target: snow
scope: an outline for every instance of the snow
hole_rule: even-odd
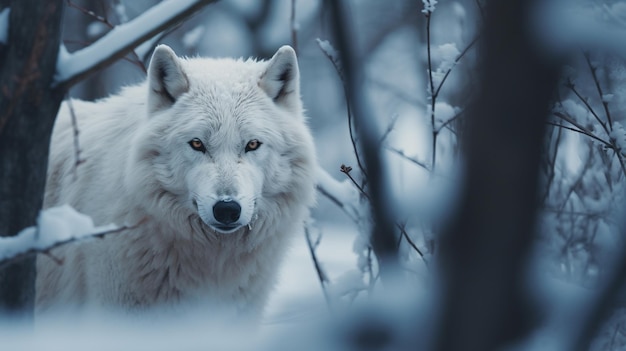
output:
[[[120,23],[124,23],[128,22],[129,19],[126,10],[126,8],[122,1],[119,1],[118,3],[113,6],[113,8],[118,18]]]
[[[610,138],[615,141],[615,143],[621,150],[626,151],[626,132],[623,127],[621,123],[617,122],[613,122],[613,129],[610,134]]]
[[[602,100],[604,103],[608,103],[612,101],[614,97],[614,94],[603,94],[602,99]]]
[[[101,22],[97,21],[93,21],[95,22],[90,23],[88,27],[87,28],[87,36],[90,38],[95,38],[103,34],[108,28],[106,25]]]
[[[44,251],[60,243],[85,238],[97,234],[117,229],[116,225],[109,225],[96,227],[90,217],[78,212],[68,205],[64,205],[43,210],[38,217],[36,226],[24,229],[15,236],[11,237],[0,237],[0,262],[4,261],[33,250],[40,251]]]
[[[287,345],[295,345],[302,340],[285,331],[295,329],[306,336],[314,332],[312,328],[320,328],[320,323],[328,317],[328,309],[302,233],[297,233],[280,270],[278,284],[270,297],[264,319],[256,330],[249,330],[243,325],[212,319],[210,307],[201,306],[180,318],[157,319],[145,321],[114,314],[97,317],[93,320],[87,319],[78,323],[69,316],[61,315],[49,320],[37,321],[35,331],[15,325],[12,320],[4,321],[0,318],[0,350],[63,350],[67,351],[90,350],[152,350],[291,350]],[[337,287],[330,292],[353,289],[362,285],[354,268],[355,255],[351,253],[351,242],[357,234],[354,227],[324,225],[321,229],[326,233],[316,251],[318,259],[325,264],[332,286],[336,280]],[[87,231],[91,220],[66,208],[45,213],[44,225],[51,224],[62,230],[74,225]],[[318,340],[307,349],[314,349],[325,340]]]
[[[5,45],[8,41],[9,22],[10,8],[7,8],[1,11],[0,12],[0,43],[5,43]]]
[[[457,56],[459,58],[460,52],[455,43],[448,43],[435,47],[432,51],[432,57],[433,61],[439,61],[439,65],[432,74],[433,78],[433,83],[436,90],[441,83],[447,72],[453,68],[456,63]]]
[[[438,2],[437,0],[422,0],[424,7],[422,11],[424,14],[428,15],[432,14],[435,10]]]
[[[204,26],[200,25],[199,25],[185,34],[182,39],[183,44],[186,49],[190,49],[196,47],[201,38],[205,31]]]
[[[203,0],[180,0],[176,1],[166,1],[152,7],[145,12],[140,16],[127,23],[117,26],[93,44],[83,49],[77,51],[68,55],[60,56],[57,65],[57,73],[54,80],[58,83],[62,83],[88,70],[92,67],[101,63],[113,54],[120,52],[129,47],[133,43],[147,38],[143,38],[170,18],[177,16],[198,3]]]

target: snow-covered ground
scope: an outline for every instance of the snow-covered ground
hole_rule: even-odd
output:
[[[201,308],[173,323],[139,321],[131,318],[116,316],[104,321],[99,317],[96,323],[78,323],[74,321],[61,319],[36,326],[35,330],[18,326],[7,321],[0,321],[0,350],[91,350],[203,350],[208,349],[235,350],[265,349],[270,345],[282,345],[291,344],[287,330],[326,317],[327,309],[320,283],[314,267],[304,234],[300,233],[294,239],[293,244],[282,264],[279,281],[267,307],[265,319],[254,333],[244,326],[218,321],[208,322],[204,317],[207,311]],[[357,233],[354,227],[320,223],[317,227],[325,233],[317,249],[317,257],[331,280],[355,267],[356,257],[352,250],[352,244]]]
[[[272,295],[266,311],[266,324],[277,324],[306,318],[313,314],[326,313],[326,305],[321,286],[304,235],[300,235],[294,240],[294,244],[281,268],[278,286]],[[345,226],[338,226],[326,227],[322,225],[320,229],[325,232],[316,251],[317,257],[331,282],[344,272],[355,269],[357,257],[352,250],[352,245],[357,233],[355,227]]]

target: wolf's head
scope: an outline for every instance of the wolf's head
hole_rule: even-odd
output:
[[[298,204],[311,205],[314,190],[312,177],[314,160],[313,143],[305,122],[299,92],[299,72],[295,53],[291,47],[282,46],[269,61],[194,58],[190,59],[179,58],[168,46],[160,45],[154,52],[148,71],[147,117],[139,128],[132,159],[144,169],[140,172],[134,171],[132,177],[141,177],[145,191],[151,198],[154,205],[165,211],[177,211],[181,217],[197,216],[209,227],[220,233],[230,233],[246,226],[255,226],[254,220],[265,211],[274,211],[276,218],[289,213],[289,209],[280,207],[293,206],[289,199],[297,199]]]

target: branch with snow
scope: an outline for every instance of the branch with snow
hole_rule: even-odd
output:
[[[149,40],[173,25],[180,22],[205,6],[218,0],[180,0],[176,1],[165,1],[154,6],[138,17],[124,24],[117,26],[93,44],[71,54],[62,46],[60,51],[55,82],[58,85],[66,85],[70,86],[96,71],[123,57],[140,44]]]
[[[119,227],[112,224],[101,226],[95,226],[92,219],[88,216],[78,212],[68,205],[64,205],[43,210],[38,217],[36,226],[26,228],[15,236],[9,237],[0,237],[0,267],[10,263],[24,256],[39,253],[47,253],[51,250],[66,244],[87,238],[101,238],[106,235],[120,232],[133,228],[126,226]]]

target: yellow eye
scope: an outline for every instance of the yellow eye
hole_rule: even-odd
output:
[[[192,148],[193,149],[197,151],[204,152],[206,151],[206,149],[203,143],[197,138],[195,138],[190,141],[189,140],[189,144]]]
[[[253,139],[248,142],[245,148],[245,152],[253,151],[258,149],[262,144],[261,142],[256,139]]]

